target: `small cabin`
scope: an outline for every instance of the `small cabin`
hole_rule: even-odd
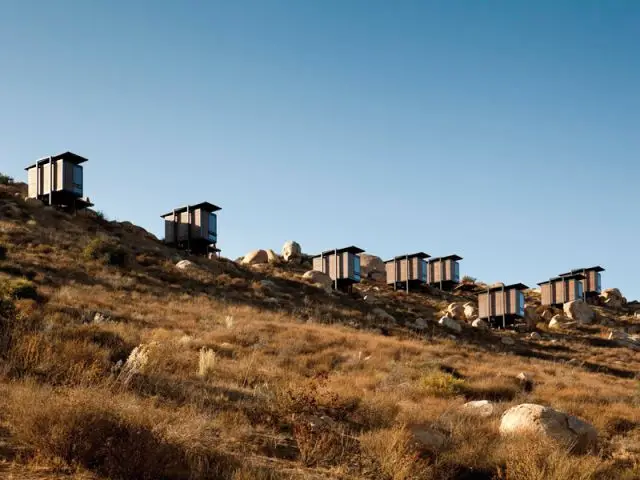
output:
[[[416,253],[399,256],[385,262],[387,284],[394,286],[394,289],[403,288],[408,292],[411,288],[415,288],[427,283],[427,259],[429,255],[423,252]]]
[[[433,258],[429,259],[428,266],[428,285],[444,290],[453,290],[460,281],[460,273],[459,262],[463,258],[455,254],[449,256]]]
[[[355,246],[350,246],[345,248],[328,250],[312,258],[313,264],[313,270],[322,272],[326,274],[333,280],[335,289],[346,290],[350,290],[354,283],[359,283],[361,279],[360,259],[359,254],[365,251]]]
[[[220,251],[217,247],[217,213],[221,208],[208,202],[203,202],[198,204],[183,206],[161,216],[165,222],[165,244],[199,254],[216,253]]]
[[[590,298],[599,296],[602,290],[601,277],[601,272],[606,270],[600,266],[594,266],[594,267],[574,269],[569,272],[558,275],[561,277],[566,277],[581,273],[585,277],[582,281],[583,287],[583,296],[584,300],[588,300]]]
[[[560,307],[565,303],[580,299],[583,299],[583,281],[586,277],[580,273],[576,273],[568,275],[556,277],[544,282],[538,283],[541,291],[541,305],[546,306],[551,306]]]
[[[26,168],[28,180],[28,198],[36,198],[47,204],[75,211],[93,206],[89,199],[83,197],[84,192],[83,181],[83,164],[89,160],[70,151],[56,155],[42,158]]]
[[[478,293],[478,314],[479,318],[486,320],[493,325],[499,325],[505,328],[509,325],[514,323],[519,319],[524,317],[525,311],[525,301],[524,292],[528,287],[521,283],[507,285],[509,286],[501,285],[490,287]]]

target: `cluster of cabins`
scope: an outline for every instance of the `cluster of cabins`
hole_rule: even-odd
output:
[[[38,199],[47,204],[75,212],[93,206],[90,200],[83,196],[83,165],[88,159],[70,152],[43,158],[26,168],[28,179],[28,197]],[[409,292],[426,286],[450,291],[460,285],[459,261],[463,258],[455,254],[433,258],[422,251],[395,257],[385,262],[386,283],[395,289]],[[217,213],[221,208],[207,201],[177,208],[161,216],[165,223],[165,244],[197,254],[220,254],[217,245]],[[604,269],[597,266],[572,270],[540,283],[542,305],[559,307],[565,303],[579,299],[588,300],[601,292],[601,273]],[[524,291],[529,287],[521,283],[509,285],[500,284],[477,292],[479,318],[484,319],[494,325],[505,327],[524,317],[525,313]],[[313,269],[325,273],[332,279],[335,289],[350,290],[352,285],[361,281],[360,253],[365,251],[355,246],[329,250],[312,257]]]

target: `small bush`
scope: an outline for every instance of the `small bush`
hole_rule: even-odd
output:
[[[0,245],[0,260],[5,260],[7,257],[7,247],[1,244]]]
[[[0,173],[0,185],[10,185],[14,183],[14,179],[11,177],[5,174]]]
[[[213,371],[215,366],[216,358],[215,352],[213,350],[203,347],[200,351],[199,362],[198,375],[205,378],[209,376]]]
[[[461,393],[465,384],[464,380],[457,378],[452,374],[434,370],[423,375],[419,380],[419,386],[425,393],[433,396],[446,398],[447,397],[452,397]]]
[[[478,279],[469,275],[464,275],[462,278],[462,283],[476,283],[477,280]]]
[[[0,287],[0,292],[6,297],[17,300],[20,299],[30,299],[37,300],[39,297],[36,286],[30,281],[26,279],[19,279],[17,280],[5,281]]]
[[[83,252],[83,255],[86,260],[98,260],[107,265],[118,266],[124,266],[126,263],[127,255],[124,249],[115,242],[100,237],[96,237],[88,243]]]

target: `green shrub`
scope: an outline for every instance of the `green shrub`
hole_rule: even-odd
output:
[[[464,385],[464,380],[457,378],[449,373],[434,370],[425,373],[419,380],[419,386],[426,394],[442,398],[452,397],[460,394]]]
[[[0,173],[0,185],[10,185],[14,183],[14,179],[11,177],[7,175]]]
[[[469,275],[464,275],[462,278],[462,283],[476,283],[477,279],[476,278]]]
[[[126,251],[114,241],[109,240],[100,237],[96,237],[88,243],[83,252],[83,255],[86,260],[97,260],[107,265],[118,266],[122,266],[126,264],[127,256]]]
[[[0,287],[0,289],[4,297],[15,299],[30,299],[37,300],[39,297],[36,286],[30,281],[26,279],[19,279],[17,280],[13,280],[5,281]]]

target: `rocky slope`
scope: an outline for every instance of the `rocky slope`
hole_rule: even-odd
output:
[[[637,378],[640,363],[635,336],[640,328],[633,306],[609,292],[599,306],[571,305],[563,311],[540,308],[538,294],[529,291],[526,323],[514,331],[491,331],[475,320],[474,295],[426,291],[409,295],[389,289],[381,280],[379,263],[371,257],[363,265],[368,278],[349,295],[328,292],[322,278],[307,273],[311,266],[299,245],[289,241],[279,255],[272,251],[252,252],[238,262],[184,256],[133,224],[110,222],[96,214],[72,216],[24,200],[23,185],[0,186],[0,408],[0,473],[8,478],[185,478],[258,479],[300,478],[439,479],[640,478],[640,390]]]

